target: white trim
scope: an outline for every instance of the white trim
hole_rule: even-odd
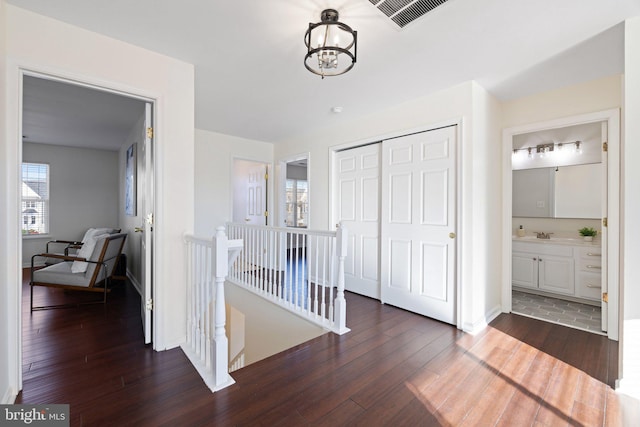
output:
[[[481,319],[475,322],[465,322],[462,329],[463,331],[472,335],[475,335],[484,330],[489,324],[492,321],[499,316],[502,312],[500,305],[496,305]]]
[[[12,388],[8,388],[3,395],[1,401],[0,399],[0,404],[14,404],[16,398],[18,393],[14,390]]]
[[[12,125],[7,124],[8,141],[16,141],[15,145],[16,151],[14,161],[17,169],[15,173],[20,174],[22,159],[22,124],[24,75],[67,83],[104,91],[152,103],[154,117],[159,118],[163,110],[162,99],[159,95],[111,81],[52,68],[28,61],[17,62],[7,59],[7,88],[12,88],[11,80],[15,79],[17,93],[7,92],[8,105],[12,106],[8,112],[8,116],[17,119]],[[8,194],[11,203],[17,203],[13,206],[8,206],[9,212],[13,211],[18,221],[14,226],[15,232],[7,234],[7,249],[18,254],[13,270],[9,264],[8,283],[18,283],[21,287],[11,287],[8,292],[8,299],[14,301],[7,316],[9,334],[6,341],[13,352],[9,351],[9,365],[15,367],[9,372],[10,384],[14,384],[19,391],[23,389],[22,366],[22,294],[21,290],[22,248],[22,237],[20,224],[19,203],[21,193],[17,187],[13,198]],[[152,312],[154,328],[153,333],[153,349],[163,349],[164,323],[158,313],[164,312],[163,290],[153,284],[158,308]],[[162,176],[158,169],[163,164],[157,161],[162,144],[157,144],[159,149],[154,151],[156,194],[162,196],[162,184],[158,178]],[[156,135],[161,135],[161,120],[155,120]],[[162,218],[162,213],[158,211],[158,197],[155,198],[156,218]],[[157,278],[155,257],[159,250],[154,251],[153,275]],[[16,187],[21,185],[20,175],[16,175]],[[161,247],[162,244],[156,236],[156,248]],[[15,380],[10,379],[15,374]]]
[[[503,270],[502,283],[502,311],[508,313],[512,311],[511,286],[512,220],[512,167],[511,163],[512,151],[512,139],[515,135],[525,133],[588,123],[607,121],[608,127],[608,231],[608,264],[607,275],[609,298],[608,337],[613,340],[618,340],[619,333],[620,257],[620,112],[618,108],[568,117],[503,129],[502,166],[502,193],[503,206],[502,253]]]
[[[462,287],[462,265],[463,253],[462,249],[463,223],[461,212],[462,198],[463,146],[463,131],[464,119],[460,117],[435,122],[417,127],[392,132],[382,135],[330,146],[328,150],[329,179],[328,216],[329,220],[328,229],[332,229],[330,225],[338,223],[334,210],[333,196],[337,190],[337,178],[335,174],[336,152],[371,144],[381,143],[382,141],[452,126],[456,126],[456,184],[456,231],[457,236],[456,247],[456,274],[454,296],[456,300],[456,328],[469,332],[462,320],[462,302],[463,298]],[[470,330],[475,330],[473,325]]]
[[[130,271],[131,270],[127,269],[126,274],[126,276],[134,287],[141,298],[144,298],[144,295],[142,291],[142,287],[138,280],[136,278]]]

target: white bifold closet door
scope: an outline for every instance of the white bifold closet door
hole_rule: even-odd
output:
[[[347,228],[349,237],[348,254],[345,264],[345,289],[349,291],[380,300],[379,261],[379,194],[380,190],[379,175],[379,163],[380,143],[345,150],[337,153],[335,161],[337,178],[334,204],[336,211],[335,217]]]
[[[382,145],[381,175],[381,302],[399,307],[452,324],[456,324],[455,282],[456,260],[456,127],[452,126],[384,141]]]

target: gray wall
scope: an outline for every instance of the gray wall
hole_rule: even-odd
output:
[[[31,143],[23,143],[23,162],[46,163],[50,165],[50,210],[49,235],[45,237],[24,237],[22,253],[24,266],[30,265],[31,257],[34,253],[44,252],[46,241],[56,239],[73,240],[82,238],[87,229],[93,227],[118,227],[118,202],[119,173],[117,152]]]

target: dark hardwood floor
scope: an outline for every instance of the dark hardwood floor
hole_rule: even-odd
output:
[[[138,296],[130,285],[115,285],[106,306],[97,305],[29,313],[29,288],[25,281],[23,288],[23,353],[24,387],[16,403],[69,403],[72,426],[102,425],[169,426],[300,426],[385,426],[534,425],[617,426],[638,420],[624,420],[619,396],[612,389],[617,367],[617,343],[600,336],[515,315],[502,315],[477,336],[466,334],[450,326],[353,294],[347,294],[349,333],[342,336],[327,334],[232,373],[237,383],[212,395],[180,349],[158,352],[143,344]],[[47,288],[35,290],[37,299],[48,302],[77,296]],[[77,298],[92,298],[96,295],[82,295]]]

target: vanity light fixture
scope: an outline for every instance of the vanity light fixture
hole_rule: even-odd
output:
[[[537,153],[540,158],[544,157],[549,153],[556,151],[562,151],[566,150],[566,146],[571,145],[575,145],[575,151],[578,155],[582,153],[582,145],[581,141],[572,141],[574,142],[556,143],[551,143],[539,144],[535,146],[518,148],[512,149],[513,157],[517,157],[520,152],[527,152],[529,158],[533,158],[533,153]]]
[[[339,21],[339,12],[334,9],[325,9],[321,14],[320,23],[310,23],[305,35],[305,43],[307,50],[304,60],[305,67],[311,72],[321,76],[324,80],[324,76],[335,76],[343,74],[352,69],[356,62],[357,46],[357,32],[347,25]]]

